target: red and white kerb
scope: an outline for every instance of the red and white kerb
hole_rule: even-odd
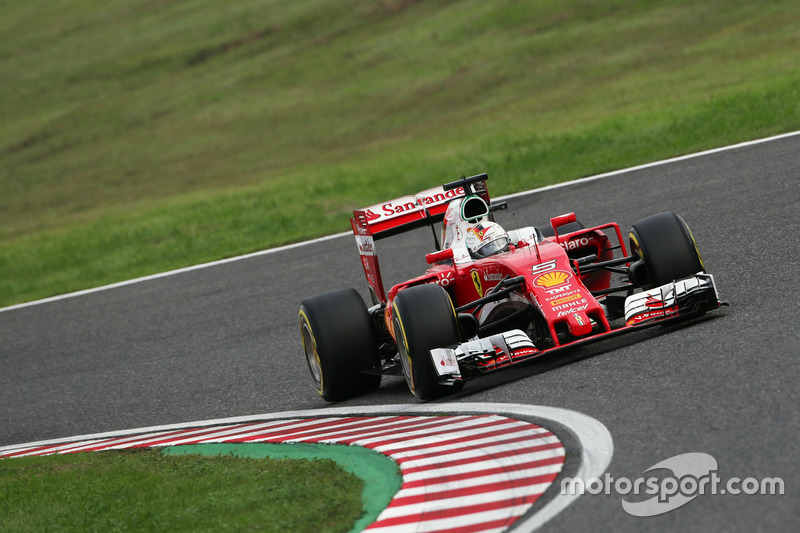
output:
[[[155,432],[140,435],[28,447],[0,454],[9,457],[117,449],[211,443],[320,443],[363,446],[388,456],[399,465],[402,476],[402,486],[389,505],[366,530],[383,533],[406,531],[445,532],[457,533],[503,531],[527,512],[557,477],[564,463],[564,446],[553,433],[535,424],[496,415],[464,415],[460,416],[411,416],[343,417],[275,420],[262,422]]]

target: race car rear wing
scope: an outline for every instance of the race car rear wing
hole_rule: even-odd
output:
[[[486,173],[462,179],[447,184],[422,191],[414,195],[405,196],[380,204],[374,205],[354,211],[354,218],[366,225],[375,239],[384,238],[438,222],[442,220],[448,204],[452,200],[472,194],[480,195],[489,205],[490,201],[485,181],[489,178]]]
[[[456,199],[475,194],[483,198],[486,203],[490,203],[486,182],[488,175],[484,173],[475,176],[465,177],[450,183],[422,191],[414,195],[405,196],[383,203],[355,210],[351,223],[367,281],[377,299],[384,304],[387,300],[382,281],[374,241],[426,226],[430,226],[443,220],[448,203]]]

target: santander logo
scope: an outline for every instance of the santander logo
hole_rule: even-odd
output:
[[[380,218],[380,215],[375,213],[370,209],[366,209],[364,212],[367,222],[371,222],[375,220]]]
[[[465,192],[463,186],[446,192],[441,185],[434,188],[423,191],[412,196],[406,196],[398,198],[382,204],[377,204],[364,209],[365,216],[368,222],[374,222],[378,220],[384,220],[399,216],[405,213],[419,211],[424,208],[444,204],[456,198],[464,196]]]

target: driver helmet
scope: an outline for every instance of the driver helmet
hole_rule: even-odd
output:
[[[472,225],[467,229],[466,244],[472,257],[476,259],[484,258],[497,253],[508,251],[510,240],[504,229],[497,223],[489,221],[482,221]]]

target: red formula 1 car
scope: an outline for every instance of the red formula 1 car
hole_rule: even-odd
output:
[[[417,399],[431,399],[460,389],[466,380],[560,350],[646,326],[698,316],[721,305],[712,275],[707,274],[692,234],[682,218],[670,211],[650,216],[632,225],[629,252],[616,222],[586,229],[572,213],[553,218],[545,227],[524,227],[507,232],[494,221],[493,212],[506,207],[505,203],[491,204],[486,184],[486,173],[355,211],[351,223],[374,305],[368,308],[355,289],[336,290],[303,300],[298,314],[304,352],[316,389],[325,400],[334,401],[378,388],[382,375],[402,375]],[[425,256],[429,267],[424,274],[384,290],[375,241],[423,226],[431,226],[437,250]],[[619,283],[612,285],[612,272],[624,275]],[[434,226],[441,222],[441,242]]]

